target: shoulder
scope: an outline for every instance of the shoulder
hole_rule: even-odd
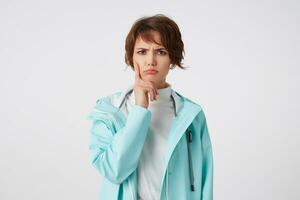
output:
[[[176,91],[175,91],[178,96],[184,101],[184,104],[188,104],[193,106],[195,110],[196,109],[200,111],[199,112],[195,118],[194,121],[198,122],[202,122],[199,124],[203,124],[201,123],[206,122],[206,118],[205,114],[204,109],[201,103],[195,101],[188,97],[183,95]]]
[[[118,90],[114,92],[108,94],[104,96],[100,97],[96,100],[96,103],[102,103],[100,102],[104,101],[113,105],[117,107],[118,106],[119,106],[126,94],[126,93],[132,89],[133,85],[124,85],[126,86],[122,86],[121,89]]]
[[[89,114],[88,117],[88,119],[92,119],[97,120],[95,119],[104,118],[103,113],[113,113],[117,110],[115,100],[122,94],[119,90],[119,92],[116,92],[97,98],[92,110]]]
[[[192,104],[193,106],[198,107],[198,109],[202,110],[202,107],[200,103],[198,103],[190,98],[182,94],[177,91],[174,90],[175,94],[183,101],[186,103]]]
[[[185,97],[184,96],[185,100],[186,101],[198,107],[202,110],[202,105],[201,107],[200,103],[194,102],[196,101],[189,99],[191,98]]]
[[[122,91],[115,91],[117,92],[113,92],[103,96],[97,98],[96,100],[96,104],[100,104],[102,102],[110,103],[112,104],[116,104],[116,101],[121,97],[122,93]]]

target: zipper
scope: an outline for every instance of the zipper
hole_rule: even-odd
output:
[[[191,153],[192,150],[191,149],[192,139],[193,141],[192,137],[192,133],[191,129],[188,129],[188,135],[186,136],[187,138],[187,145],[188,155],[189,169],[190,183],[190,187],[191,191],[194,191],[194,180],[193,163]]]

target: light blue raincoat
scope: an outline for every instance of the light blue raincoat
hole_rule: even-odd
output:
[[[92,157],[91,161],[93,166],[99,171],[102,177],[101,187],[99,197],[102,200],[137,200],[137,170],[139,159],[151,122],[151,112],[142,106],[134,105],[127,116],[123,113],[124,105],[127,95],[133,90],[133,85],[131,85],[123,91],[117,92],[97,100],[94,110],[91,112],[88,118],[92,120],[92,125],[90,131],[90,142],[89,147]],[[174,98],[176,114],[171,126],[168,139],[168,148],[166,156],[165,172],[162,180],[161,200],[213,200],[213,158],[212,147],[205,116],[201,106],[190,100],[172,89],[172,98]]]

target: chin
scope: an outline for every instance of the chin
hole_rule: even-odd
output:
[[[156,78],[152,76],[148,76],[144,77],[144,80],[149,81],[151,81],[156,82]]]

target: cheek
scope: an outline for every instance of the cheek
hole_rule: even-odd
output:
[[[162,70],[166,75],[168,73],[170,65],[171,64],[169,59],[162,59],[160,63],[161,68],[161,72]]]
[[[171,60],[170,59],[168,56],[162,56],[164,57],[159,57],[158,60],[160,64],[164,66],[169,65],[170,65]]]
[[[133,63],[138,63],[136,64],[142,65],[143,63],[143,59],[141,57],[137,56],[133,56]]]
[[[137,62],[137,59],[135,55],[133,55],[132,59],[134,64],[135,63]]]
[[[160,68],[160,73],[162,77],[168,76],[167,75],[169,72],[169,66],[168,65],[164,65],[164,66]]]
[[[164,75],[166,76],[167,75],[169,71],[169,68],[170,67],[164,69]]]

